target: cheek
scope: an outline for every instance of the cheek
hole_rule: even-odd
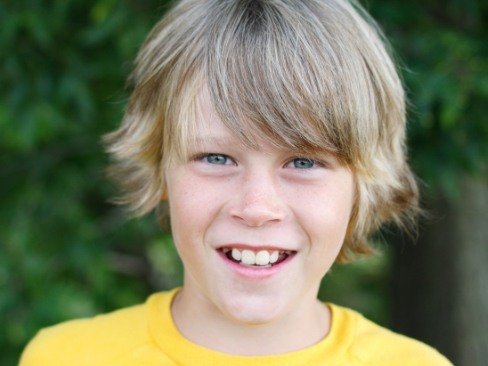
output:
[[[328,223],[332,225],[340,225],[348,222],[349,220],[353,204],[353,191],[352,186],[348,186],[347,181],[345,181],[346,187],[341,187],[336,184],[315,189],[312,188],[293,195],[293,206],[303,214],[307,216],[318,225],[321,221],[323,224]]]
[[[353,182],[349,179],[342,179],[332,184],[324,185],[319,187],[315,187],[303,192],[299,195],[295,195],[294,202],[295,211],[298,217],[300,217],[305,230],[312,239],[320,249],[327,250],[342,246],[347,227],[350,219],[354,196]]]
[[[172,230],[175,241],[179,243],[184,242],[186,246],[194,242],[195,238],[202,237],[210,224],[217,213],[224,195],[221,188],[211,184],[207,184],[189,174],[180,173],[182,174],[174,174],[168,177],[168,198]]]
[[[204,216],[201,215],[202,210],[196,199],[197,197],[192,190],[187,190],[185,187],[178,185],[176,190],[169,191],[169,202],[171,229],[174,244],[185,267],[194,267],[190,263],[195,263],[201,255],[200,249],[202,248],[201,241],[205,228]]]

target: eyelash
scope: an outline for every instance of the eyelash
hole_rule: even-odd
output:
[[[198,154],[191,160],[196,161],[198,161],[213,165],[229,165],[228,160],[232,161],[234,166],[235,165],[236,165],[235,161],[229,155],[216,153],[201,153],[203,154]],[[211,156],[218,157],[222,157],[227,160],[225,160],[224,164],[214,164],[209,161],[208,160]],[[207,159],[205,162],[204,159]]]
[[[195,161],[203,161],[203,159],[207,159],[206,163],[213,165],[229,165],[226,160],[231,160],[235,166],[236,162],[229,156],[225,154],[217,153],[202,153],[197,155],[192,159]],[[303,160],[312,162],[314,164],[308,168],[299,168],[295,166],[293,167],[300,170],[309,170],[318,167],[323,167],[327,165],[327,164],[319,160],[307,157],[294,157],[289,159],[285,165],[286,166],[298,160]],[[214,164],[208,161],[208,157],[215,156],[222,157],[226,159],[225,163],[221,164]]]
[[[320,163],[313,159],[304,157],[297,157],[292,159],[286,164],[294,163],[294,167],[298,169],[304,169],[302,170],[311,169],[317,166],[317,165],[320,166]],[[297,161],[299,161],[300,160],[313,163],[311,164],[313,165],[309,168],[298,168],[297,165],[295,165]]]
[[[214,164],[217,165],[229,165],[227,164],[227,160],[229,160],[233,161],[234,165],[236,164],[232,158],[225,154],[215,153],[203,153],[197,155],[192,159],[195,161],[203,161],[203,159],[208,158],[212,156],[225,157],[223,158],[227,159],[225,164]],[[207,163],[211,164],[213,163],[211,163],[207,160]]]

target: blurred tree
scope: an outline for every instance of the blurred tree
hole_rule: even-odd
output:
[[[161,1],[68,0],[44,2],[34,1],[0,2],[0,165],[0,287],[0,356],[2,365],[15,365],[21,349],[39,328],[65,319],[90,315],[142,301],[153,288],[176,285],[178,262],[174,260],[174,251],[151,217],[122,226],[123,214],[105,201],[115,193],[105,181],[103,171],[106,162],[99,139],[102,134],[114,128],[120,119],[126,97],[124,83],[138,46],[164,9]],[[156,276],[157,266],[149,265],[154,259],[148,254],[156,247],[170,255],[171,268],[163,268],[164,274]]]
[[[411,152],[413,165],[425,184],[423,188],[424,205],[431,215],[431,219],[423,220],[417,245],[409,240],[407,246],[399,235],[391,240],[396,241],[392,275],[394,287],[393,306],[394,323],[398,330],[436,346],[457,365],[484,365],[488,356],[488,342],[485,335],[488,324],[488,266],[487,233],[488,211],[488,141],[487,104],[488,88],[487,29],[488,3],[474,0],[424,1],[391,1],[371,0],[370,4],[372,12],[392,37],[393,44],[407,68],[403,70],[411,105],[409,119]]]
[[[427,200],[434,219],[422,229],[416,245],[408,242],[403,246],[398,246],[393,265],[394,298],[394,322],[398,330],[434,345],[450,358],[457,365],[484,365],[488,351],[486,333],[488,326],[488,272],[487,268],[488,258],[487,242],[488,232],[488,191],[486,179],[464,177],[458,189],[462,192],[462,199],[449,199],[444,195],[438,194]]]

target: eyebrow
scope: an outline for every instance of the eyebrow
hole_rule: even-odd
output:
[[[235,145],[235,144],[240,142],[238,139],[232,136],[228,135],[206,135],[202,136],[198,136],[190,139],[191,145],[193,145],[197,146],[205,144],[205,145],[209,144],[224,145]]]

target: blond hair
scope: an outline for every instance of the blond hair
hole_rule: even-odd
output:
[[[139,51],[131,79],[134,88],[120,128],[104,137],[114,161],[112,171],[124,192],[117,202],[127,205],[135,215],[143,215],[159,205],[164,189],[164,168],[173,160],[184,156],[196,122],[195,113],[198,94],[206,87],[214,108],[223,123],[247,145],[256,147],[256,130],[278,146],[306,152],[325,150],[333,152],[354,172],[356,179],[356,197],[345,241],[338,260],[343,262],[354,254],[372,252],[367,239],[386,222],[393,222],[401,226],[412,221],[418,210],[418,196],[417,185],[406,161],[405,150],[405,100],[403,88],[380,31],[374,22],[358,4],[343,0],[183,0],[176,3],[153,29]]]

